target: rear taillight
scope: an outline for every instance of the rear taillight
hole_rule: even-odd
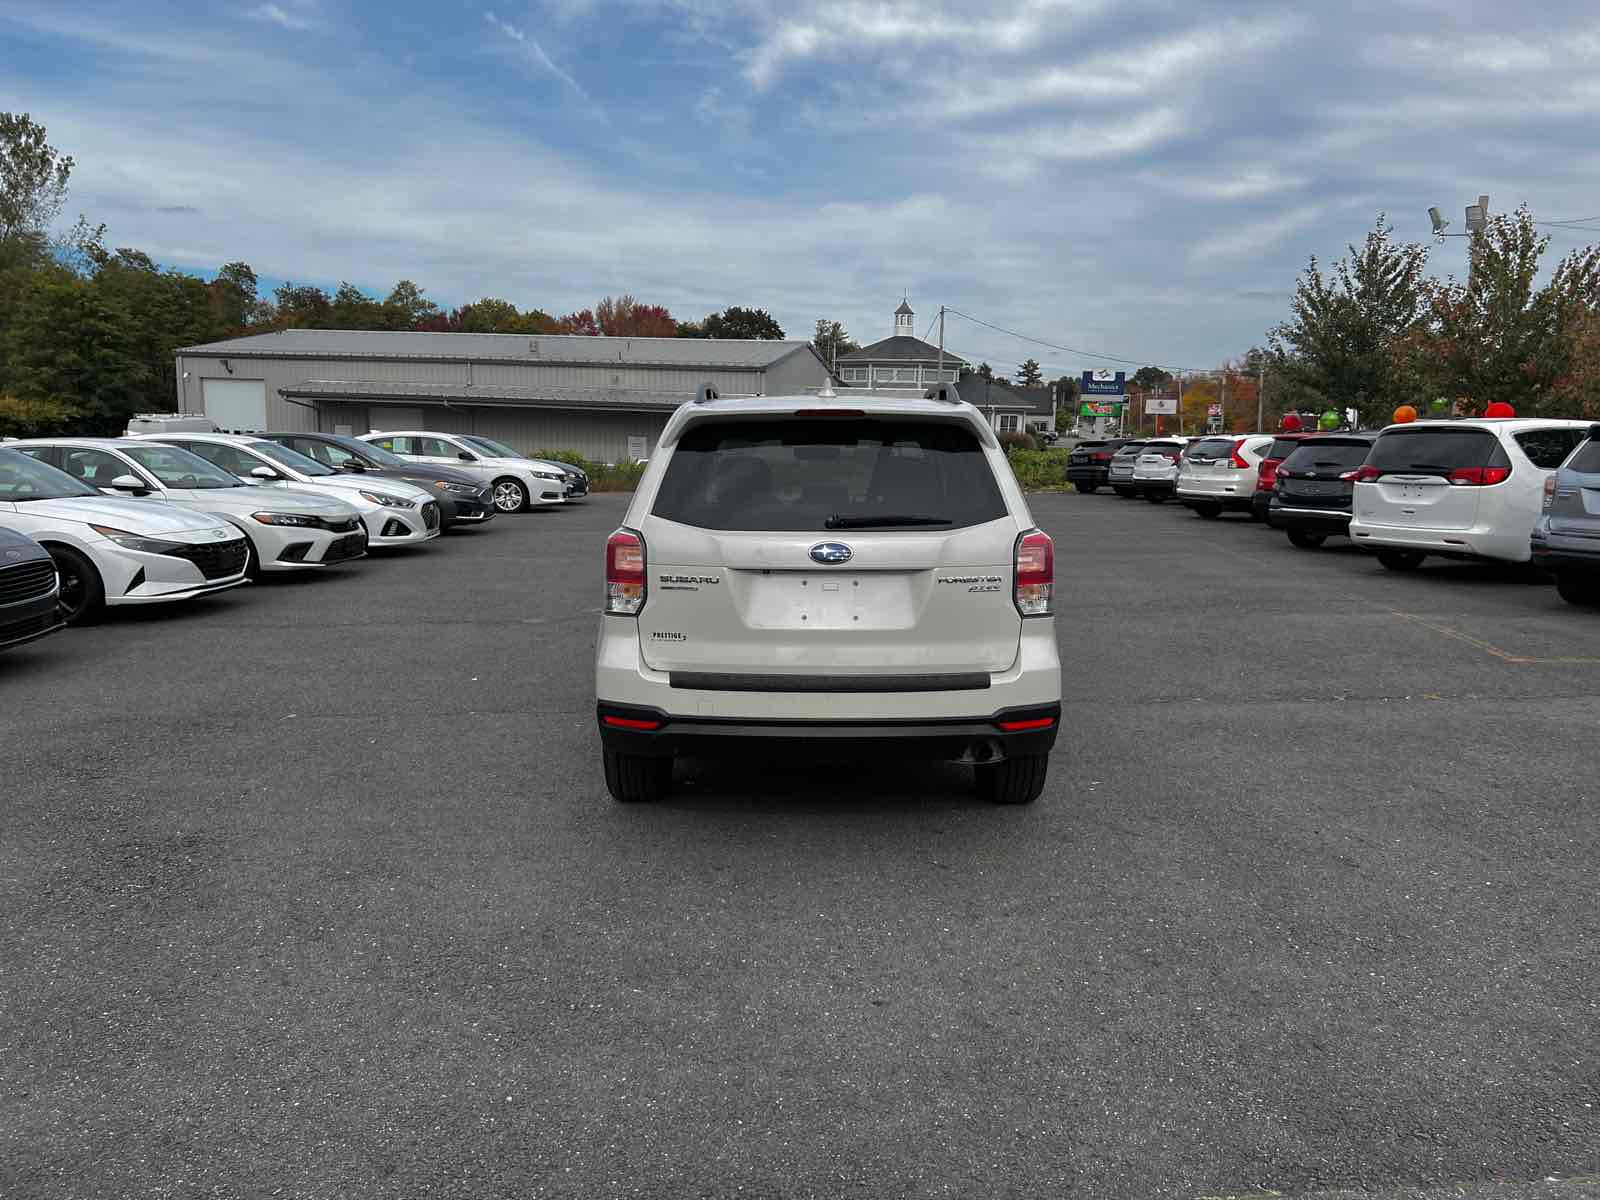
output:
[[[1002,720],[997,722],[998,728],[1005,732],[1018,732],[1050,728],[1055,722],[1055,718],[1050,716],[1013,720]]]
[[[1447,477],[1451,485],[1480,486],[1488,486],[1504,482],[1509,476],[1511,472],[1509,467],[1493,466],[1491,467],[1465,467],[1452,470]]]
[[[1243,439],[1235,442],[1231,454],[1231,464],[1234,469],[1243,470],[1249,469],[1250,465],[1246,460],[1242,458],[1240,452],[1246,443]]]
[[[1557,485],[1556,476],[1552,474],[1544,479],[1542,507],[1546,509],[1553,507]]]
[[[1163,452],[1163,456],[1175,465],[1179,464],[1181,460],[1181,451],[1179,452]]]
[[[1354,482],[1375,482],[1381,477],[1382,471],[1370,464],[1363,464],[1352,473],[1351,477]]]
[[[608,538],[606,549],[606,597],[604,610],[607,614],[637,616],[647,599],[645,547],[642,537],[634,531],[623,528],[616,531]]]
[[[663,724],[662,720],[631,718],[612,715],[605,715],[601,720],[607,727],[640,731],[653,731],[661,728]]]
[[[1023,617],[1049,616],[1053,610],[1053,543],[1050,537],[1036,528],[1020,535],[1016,543],[1014,555],[1014,604]]]
[[[1109,462],[1113,456],[1109,453],[1095,453],[1090,455],[1091,461],[1098,462]]]
[[[1257,487],[1256,491],[1270,491],[1274,489],[1277,475],[1282,459],[1268,459],[1262,461],[1259,468]]]

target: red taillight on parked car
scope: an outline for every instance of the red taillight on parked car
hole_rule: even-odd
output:
[[[1109,462],[1113,455],[1109,453],[1093,453],[1090,455],[1091,461],[1098,462]]]
[[[1053,543],[1051,537],[1036,528],[1023,534],[1017,539],[1014,555],[1014,604],[1023,617],[1050,615],[1053,610]]]
[[[999,728],[1005,732],[1017,732],[1048,728],[1054,724],[1056,718],[1048,716],[1042,717],[1017,720],[1004,720],[997,722]]]
[[[1382,474],[1381,470],[1370,464],[1364,464],[1349,475],[1354,482],[1373,482],[1378,480]]]
[[[1278,471],[1283,460],[1266,458],[1260,463],[1256,491],[1269,491],[1274,490]]]
[[[1231,454],[1231,464],[1234,469],[1243,470],[1247,470],[1250,466],[1249,462],[1242,458],[1240,452],[1246,443],[1242,439],[1235,442]]]
[[[634,531],[623,528],[616,531],[608,538],[606,549],[606,598],[604,611],[609,614],[636,616],[644,605],[647,593],[645,547],[642,537]]]
[[[609,715],[602,717],[602,723],[609,727],[623,729],[643,731],[653,731],[661,728],[663,724],[661,720],[631,718]]]
[[[1488,486],[1504,482],[1511,473],[1510,467],[1491,466],[1489,467],[1462,467],[1451,471],[1447,478],[1452,485],[1480,486]]]
[[[1553,507],[1557,485],[1555,473],[1545,477],[1543,488],[1542,508],[1549,509]]]
[[[1181,451],[1165,451],[1161,453],[1175,465],[1181,463]]]

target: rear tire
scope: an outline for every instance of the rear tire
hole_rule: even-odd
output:
[[[605,751],[603,755],[604,772],[607,788],[615,800],[624,803],[648,802],[659,799],[670,791],[673,758],[634,755]]]
[[[60,604],[67,624],[77,626],[92,624],[104,614],[104,586],[99,572],[85,555],[69,547],[51,544],[47,549],[55,563],[60,581]]]
[[[1600,607],[1600,575],[1585,573],[1568,572],[1557,573],[1555,580],[1558,593],[1564,601],[1574,606],[1587,607]]]
[[[1098,485],[1082,483],[1074,484],[1075,489],[1081,494],[1090,495],[1095,493]]]
[[[980,797],[992,803],[1007,805],[1022,805],[1032,803],[1042,793],[1046,779],[1049,759],[1047,755],[1020,755],[1007,758],[999,763],[974,764],[974,778],[977,792]]]
[[[1301,526],[1291,525],[1286,528],[1287,537],[1291,544],[1297,548],[1309,550],[1320,548],[1326,540],[1327,534],[1310,530]]]
[[[1203,503],[1191,505],[1197,516],[1207,519],[1216,519],[1220,517],[1222,510],[1220,504]]]
[[[1150,503],[1159,505],[1164,503],[1167,498],[1164,494],[1158,493],[1147,493],[1144,498]]]
[[[1136,498],[1137,493],[1131,488],[1118,486],[1113,488],[1116,495],[1125,499],[1131,499]]]
[[[1388,570],[1401,572],[1412,571],[1418,568],[1426,557],[1424,552],[1412,550],[1387,549],[1378,551],[1377,555],[1379,563]]]

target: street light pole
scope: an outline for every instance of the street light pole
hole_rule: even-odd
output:
[[[1264,363],[1258,363],[1258,416],[1256,427],[1257,432],[1263,432],[1264,414]]]

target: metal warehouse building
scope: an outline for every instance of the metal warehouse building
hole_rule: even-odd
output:
[[[818,390],[829,380],[828,370],[809,342],[318,330],[287,330],[188,347],[177,352],[177,410],[208,415],[221,429],[363,433],[375,429],[428,429],[492,437],[527,453],[540,448],[574,450],[593,460],[612,462],[648,456],[669,414],[707,382],[726,396],[802,393]]]

